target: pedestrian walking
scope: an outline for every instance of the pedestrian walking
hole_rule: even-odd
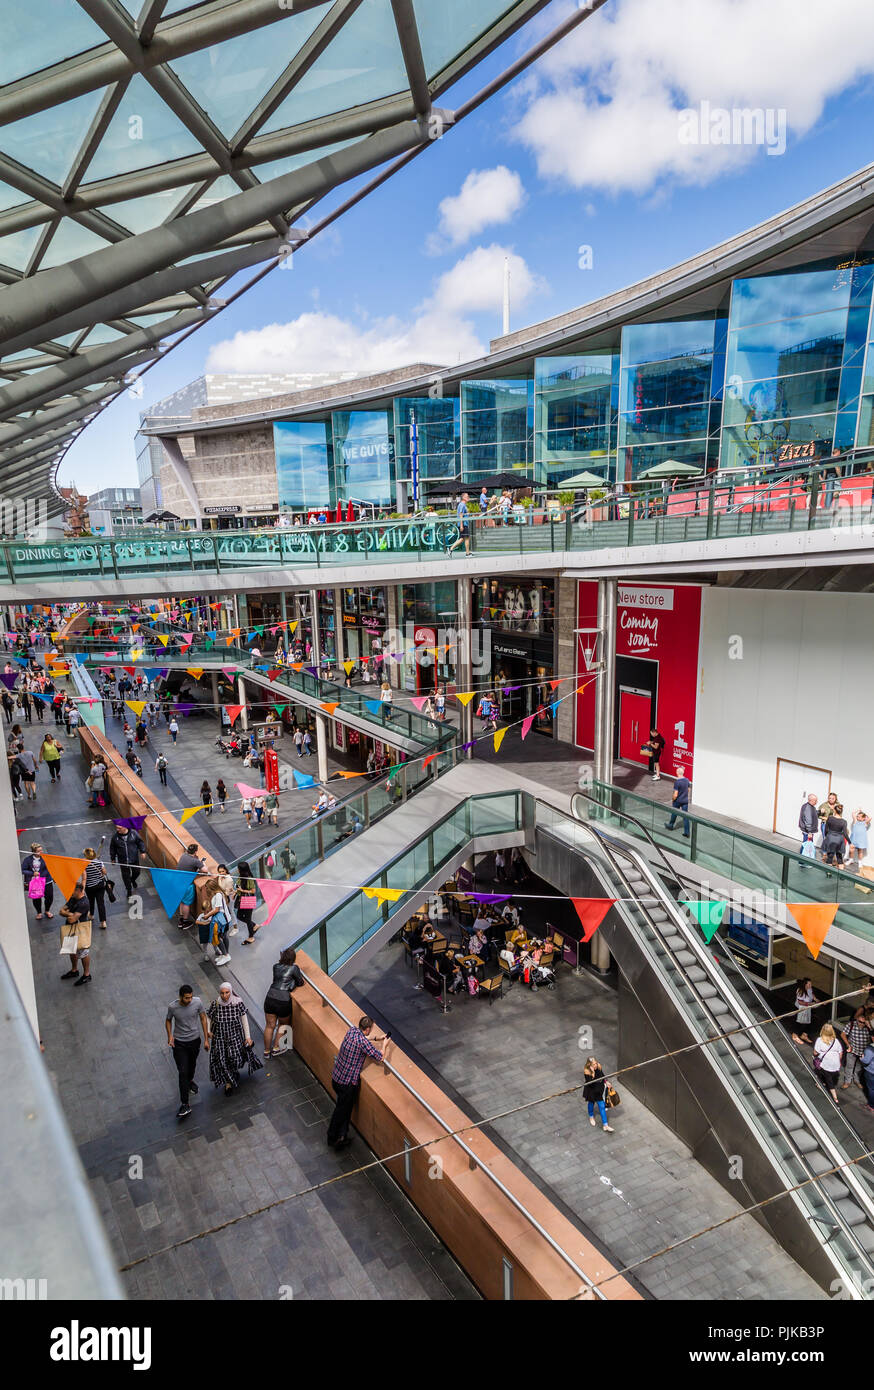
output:
[[[239,1084],[241,1069],[245,1066],[250,1074],[264,1066],[254,1053],[248,1019],[243,1001],[234,993],[229,982],[221,985],[217,999],[213,1001],[208,1010],[210,1062],[210,1078],[216,1088],[223,1086],[225,1095],[230,1096]]]
[[[831,1024],[826,1022],[822,1028],[818,1037],[814,1044],[814,1065],[823,1086],[837,1103],[838,1099],[837,1087],[842,1061],[842,1048]]]
[[[259,796],[254,798],[253,809],[257,825],[261,825],[265,812],[266,801],[264,796]]]
[[[48,733],[44,736],[39,753],[39,761],[45,764],[49,772],[51,781],[54,782],[60,779],[62,749],[53,735]]]
[[[248,830],[252,830],[252,798],[244,796],[241,800],[241,813],[245,818]]]
[[[245,926],[247,934],[243,944],[254,944],[255,935],[260,928],[255,926],[252,919],[257,902],[257,888],[253,872],[248,861],[241,859],[237,866],[237,878],[233,888],[233,893],[237,919]]]
[[[456,507],[457,524],[459,532],[457,540],[451,545],[446,548],[447,555],[463,544],[465,548],[466,553],[470,553],[469,499],[469,494],[464,491]]]
[[[391,720],[392,716],[393,694],[391,686],[386,678],[381,683],[380,695],[379,698],[382,711],[384,717],[387,722]]]
[[[332,1071],[332,1086],[337,1100],[327,1131],[327,1145],[336,1149],[342,1149],[350,1143],[348,1132],[352,1112],[359,1092],[361,1071],[369,1058],[379,1061],[384,1060],[385,1052],[380,1052],[374,1042],[390,1043],[390,1033],[370,1039],[374,1024],[370,1017],[362,1015],[357,1026],[348,1029],[340,1046]]]
[[[175,716],[169,721],[168,730],[174,745],[176,744],[179,731],[178,723]]]
[[[300,758],[303,754],[303,731],[300,727],[296,727],[293,736],[293,740],[297,753]]]
[[[105,841],[105,836],[102,836],[96,851],[93,847],[86,847],[83,851],[83,857],[88,861],[82,880],[92,918],[96,915],[101,929],[106,930],[107,922],[106,897],[112,893],[111,881],[107,878],[105,866],[99,855]]]
[[[158,773],[161,785],[167,787],[167,775],[168,761],[166,757],[163,753],[159,753],[156,759],[155,765],[155,769]]]
[[[35,754],[29,749],[23,748],[17,754],[15,760],[20,777],[25,789],[27,799],[31,801],[37,799],[36,782],[38,764]]]
[[[190,842],[177,861],[176,870],[188,873],[201,873],[205,866],[205,860],[199,853],[197,842]],[[196,902],[196,885],[193,879],[182,895],[179,910],[179,926],[181,930],[186,930],[191,924],[191,908]]]
[[[676,769],[676,777],[673,784],[672,801],[672,809],[669,820],[665,822],[665,828],[673,830],[679,813],[687,811],[689,806],[691,790],[691,780],[685,776],[685,768],[679,764]],[[683,814],[683,836],[689,839],[691,823],[687,815]]]
[[[313,756],[312,741],[312,734],[308,728],[303,731],[303,752],[304,756]]]
[[[74,979],[77,987],[91,982],[90,954],[91,950],[91,910],[81,877],[74,886],[72,894],[60,911],[60,915],[64,920],[60,933],[62,953],[69,956],[70,967],[61,979]],[[81,977],[78,968],[81,959],[83,970]],[[64,946],[72,943],[72,949],[65,951]]]
[[[806,1043],[811,1046],[812,1042],[806,1031],[810,1026],[812,1015],[811,1008],[817,1002],[810,978],[804,978],[796,988],[795,997],[795,1004],[798,1011],[796,1015],[796,1030],[792,1032],[792,1041],[799,1045]]]
[[[222,778],[217,779],[216,794],[216,798],[219,804],[220,813],[225,814],[226,810],[226,803],[228,795],[227,788]]]
[[[305,984],[305,979],[296,963],[296,951],[291,947],[284,949],[273,968],[272,982],[265,997],[263,1008],[265,1019],[263,1056],[267,1058],[278,1055],[275,1044],[279,1028],[290,1023],[292,1016],[292,1005],[291,996],[294,990]]]
[[[494,861],[494,877],[496,882],[502,882],[506,881],[506,857],[503,850],[500,849],[495,852]]]
[[[106,767],[101,758],[95,757],[92,761],[85,783],[86,789],[90,795],[90,804],[93,809],[105,805],[106,773]]]
[[[841,1031],[840,1037],[846,1049],[845,1059],[845,1079],[840,1089],[848,1089],[854,1081],[859,1085],[858,1076],[864,1054],[871,1042],[872,1036],[865,1008],[861,1006],[855,1012],[852,1018]]]
[[[583,1089],[583,1096],[587,1104],[589,1120],[592,1126],[596,1125],[594,1114],[596,1106],[601,1117],[602,1129],[606,1132],[614,1132],[608,1122],[606,1108],[606,1083],[601,1065],[593,1055],[587,1059],[584,1069],[585,1083]]]
[[[110,861],[119,865],[128,899],[132,899],[140,871],[141,856],[145,855],[145,845],[138,833],[125,826],[118,826],[110,842]]]
[[[268,822],[278,827],[279,797],[277,792],[271,790],[266,797],[265,802],[266,813]]]
[[[187,1117],[191,1112],[189,1101],[190,1093],[197,1094],[199,1088],[194,1079],[202,1039],[205,1051],[210,1051],[209,1022],[207,1012],[200,997],[194,994],[192,986],[184,984],[179,987],[178,998],[168,1006],[165,1021],[167,1041],[172,1051],[178,1074],[180,1104],[176,1114],[179,1119]]]
[[[817,793],[810,792],[800,809],[798,826],[801,833],[801,853],[806,857],[815,858],[814,840],[819,828],[819,814],[817,808]]]
[[[212,943],[218,949],[214,963],[218,965],[225,965],[230,962],[229,937],[232,924],[232,915],[227,896],[222,887],[219,877],[211,877],[205,885],[205,897],[208,899],[213,928]]]
[[[201,786],[200,793],[200,801],[205,813],[207,817],[211,816],[213,807],[213,800],[212,791],[207,780],[204,780]]]
[[[33,903],[36,913],[36,920],[41,920],[44,914],[49,919],[54,918],[51,909],[54,896],[54,886],[43,857],[44,851],[43,846],[38,842],[32,842],[30,846],[30,854],[22,860],[22,873],[25,891],[28,897]]]

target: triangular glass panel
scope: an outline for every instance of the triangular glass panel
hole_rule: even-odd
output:
[[[107,34],[76,4],[71,4],[69,0],[39,0],[38,4],[11,4],[3,7],[3,42],[0,46],[0,86],[12,82],[107,42]]]
[[[9,157],[58,185],[63,183],[96,115],[103,93],[101,89],[51,107],[3,126],[2,139],[3,152]]]
[[[98,250],[105,249],[110,243],[72,219],[64,219],[57,228],[39,265],[39,269],[46,269],[70,262]]]
[[[83,187],[97,181],[168,162],[199,152],[201,147],[194,137],[141,76],[137,75],[132,79],[86,172]]]

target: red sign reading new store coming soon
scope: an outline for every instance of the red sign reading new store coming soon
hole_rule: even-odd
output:
[[[677,765],[683,765],[687,775],[692,776],[701,610],[701,588],[694,585],[659,585],[642,582],[618,584],[616,666],[618,739],[620,756],[645,765],[647,756],[641,753],[653,722],[666,740],[661,772],[672,774]],[[577,674],[580,684],[590,681],[583,693],[577,696],[576,741],[579,747],[590,749],[594,746],[595,686],[587,672],[584,654],[577,646]],[[585,581],[579,583],[578,626],[583,629],[597,626],[597,582]]]

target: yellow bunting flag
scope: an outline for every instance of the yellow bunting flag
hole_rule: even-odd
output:
[[[158,639],[162,644],[165,648],[168,644],[169,640],[169,636],[164,634],[156,634]]]
[[[793,903],[787,902],[786,906],[797,922],[805,942],[812,957],[816,961],[825,938],[838,910],[838,904],[818,903]]]
[[[50,636],[52,641],[55,642],[59,639],[59,631],[51,631]]]
[[[45,863],[49,873],[65,900],[70,897],[77,880],[87,867],[90,861],[83,858],[77,858],[59,855],[43,853],[42,857]]]
[[[294,634],[298,626],[298,619],[288,623],[288,630],[289,634]]]
[[[193,807],[186,808],[179,816],[180,824],[185,824],[187,820],[204,808],[201,804]]]
[[[351,672],[355,666],[355,662],[351,660],[343,661],[343,667],[347,675],[351,674]]]
[[[124,702],[134,713],[139,718],[146,706],[147,701],[137,700],[128,700]]]
[[[500,729],[494,731],[493,736],[494,749],[496,753],[499,751],[502,741],[507,731],[507,727]]]
[[[135,662],[141,659],[145,656],[145,649],[132,649],[130,653],[130,660]]]
[[[404,894],[408,890],[402,889],[372,888],[365,887],[361,889],[365,896],[371,899],[377,899],[380,903],[385,902],[397,902]]]
[[[187,673],[196,680],[199,680],[203,674],[203,668],[186,668]]]
[[[472,691],[467,692],[456,692],[456,698],[466,707],[473,698],[476,692]]]

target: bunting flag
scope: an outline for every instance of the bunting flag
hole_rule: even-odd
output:
[[[333,717],[334,712],[338,707],[338,702],[322,702],[320,707]]]
[[[217,602],[213,602],[209,604],[209,608],[213,611],[217,611],[221,609],[222,605],[221,601]]]
[[[303,663],[292,663],[291,668],[295,673],[300,673],[303,668]]]
[[[214,643],[219,632],[215,629],[206,632],[206,638],[212,643]]]
[[[126,673],[132,677],[136,675],[136,668],[134,665],[130,665],[123,668]]]
[[[521,737],[523,741],[527,736],[530,731],[535,719],[535,715],[529,715],[522,721],[521,728]]]
[[[281,668],[268,668],[267,672],[268,678],[271,682],[275,681],[281,673]]]
[[[282,905],[301,885],[297,883],[279,881],[268,879],[255,879],[268,910],[267,917],[259,924],[260,928],[269,925],[277,911]]]
[[[168,917],[173,917],[185,893],[197,876],[196,872],[162,868],[153,868],[151,872],[153,885]]]
[[[138,815],[130,817],[114,818],[114,824],[119,827],[125,827],[139,834],[142,830],[147,815]]]
[[[179,817],[180,824],[184,825],[188,820],[200,811],[204,809],[204,805],[195,805],[182,811]]]
[[[184,644],[189,645],[193,641],[194,637],[194,632],[183,632],[179,634],[181,639]]]
[[[158,633],[160,634],[156,634],[158,641],[160,641],[165,648],[168,644],[170,639],[167,635]]]
[[[370,699],[365,699],[365,707],[372,715],[379,715],[381,710],[381,701]]]
[[[557,689],[562,683],[562,678],[557,679],[553,679],[548,682],[552,690]]]
[[[12,672],[0,674],[0,678],[7,689],[12,690],[15,686],[18,677],[18,673]]]
[[[500,750],[501,744],[509,726],[494,731],[493,736],[494,750],[496,754]]]
[[[137,632],[141,625],[139,622],[131,624],[131,632]]]
[[[233,725],[240,714],[245,707],[243,704],[234,704],[232,705],[227,705],[224,707],[232,727]]]
[[[561,702],[559,699],[551,703],[550,708],[553,718],[555,718]]]
[[[698,901],[680,900],[690,913],[701,928],[703,934],[708,944],[722,923],[727,907],[727,902],[723,900],[704,900]]]
[[[173,711],[186,717],[197,707],[192,703],[175,703],[172,707]]]
[[[231,633],[226,639],[226,647],[232,645],[235,639],[235,635]]]
[[[572,900],[583,930],[582,940],[587,943],[598,929],[611,906],[616,902],[616,898],[581,898],[573,897]]]
[[[65,901],[71,896],[76,882],[91,861],[84,858],[78,858],[53,854],[42,853],[42,857],[52,879],[59,889]]]
[[[299,789],[309,788],[315,786],[315,780],[312,776],[293,770],[293,776],[296,787]]]
[[[287,624],[288,628],[288,632],[290,635],[294,634],[298,626],[298,620],[294,620]]]
[[[438,755],[435,752],[424,759],[422,763],[422,769],[426,768],[431,762],[433,762]]]
[[[235,785],[241,796],[245,798],[254,798],[262,796],[266,796],[266,789],[256,788],[242,782],[236,782]]]
[[[105,723],[102,702],[100,701],[95,702],[89,701],[87,708],[81,709],[81,713],[83,721],[86,727],[90,727],[95,729],[99,732],[105,734]],[[52,698],[43,696],[42,698],[48,701]],[[93,702],[95,708],[90,708]]]
[[[87,662],[89,658],[88,657],[87,653],[82,653],[78,652],[74,654],[75,660],[79,666]]]
[[[318,669],[314,666],[305,666],[304,668],[305,672],[315,678],[318,678]]]
[[[186,673],[194,678],[194,679],[199,681],[203,674],[203,668],[186,668]]]
[[[494,904],[509,901],[513,895],[509,894],[501,894],[473,892],[466,895],[483,904]]]
[[[284,714],[285,710],[289,707],[288,702],[280,704],[274,704],[273,707],[280,719],[281,719]]]
[[[146,706],[147,702],[142,700],[126,700],[125,703],[134,713],[138,720]]]
[[[419,697],[411,697],[411,703],[418,712],[420,712],[427,702],[429,697],[425,696]]]
[[[467,742],[462,745],[460,751],[464,752],[470,749],[475,747],[477,740],[474,739]]]
[[[168,673],[169,668],[150,667],[143,669],[143,676],[150,682],[165,678]]]
[[[355,666],[355,662],[352,660],[347,660],[342,663],[343,664],[343,668],[347,675],[350,675]]]
[[[223,666],[222,669],[223,674],[230,679],[234,678],[236,674],[236,667],[232,666]]]
[[[472,691],[467,692],[456,692],[455,698],[457,699],[466,707],[473,698],[476,692]]]
[[[394,661],[401,662],[403,659],[403,652],[390,652],[389,655]]]
[[[839,904],[801,903],[786,902],[786,906],[796,921],[813,960],[817,959],[823,943],[838,911]]]
[[[409,890],[403,889],[375,888],[363,887],[361,891],[368,899],[375,899],[381,904],[385,902],[395,903]]]

